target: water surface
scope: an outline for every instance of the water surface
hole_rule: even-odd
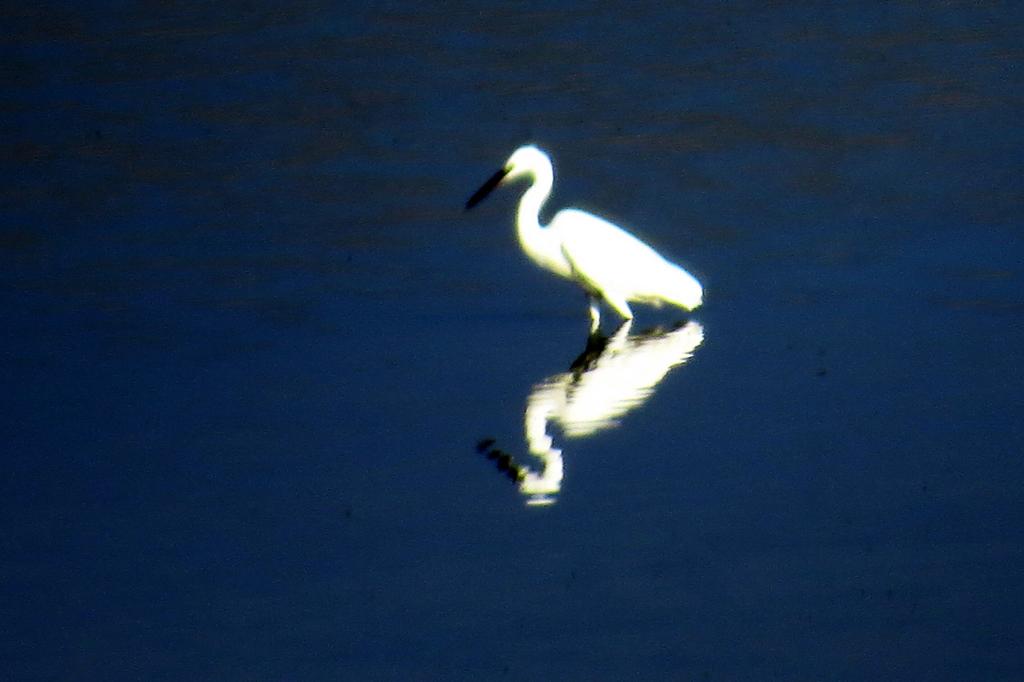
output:
[[[340,5],[313,0],[278,6],[228,2],[205,8],[149,3],[41,3],[4,10],[0,260],[5,475],[2,479],[2,657],[11,679],[1017,679],[1021,677],[1022,375],[1024,340],[1020,11],[1001,3],[804,3],[796,6],[528,3],[482,9],[473,3]],[[623,224],[693,271],[706,287],[701,346],[611,427],[583,436],[549,423],[565,467],[556,505],[531,506],[474,446],[483,437],[533,466],[523,420],[533,389],[565,374],[586,346],[588,318],[582,293],[532,266],[519,252],[511,226],[516,190],[504,190],[467,215],[464,199],[521,143],[542,144],[556,160],[554,207],[577,205]],[[639,308],[636,331],[683,322],[677,313]]]

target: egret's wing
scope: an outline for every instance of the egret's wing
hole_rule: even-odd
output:
[[[643,290],[643,286],[653,269],[658,270],[665,261],[648,246],[627,232],[609,222],[582,211],[568,209],[560,212],[554,217],[550,229],[556,230],[560,239],[563,254],[573,269],[574,276],[587,286],[599,292],[627,292]]]

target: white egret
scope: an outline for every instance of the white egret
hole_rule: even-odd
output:
[[[589,295],[592,330],[597,330],[600,318],[599,302],[603,300],[626,321],[633,317],[628,303],[632,301],[658,306],[668,303],[690,311],[702,304],[703,287],[690,273],[663,258],[649,246],[618,226],[589,213],[574,209],[563,209],[555,215],[547,227],[539,224],[539,211],[549,196],[553,185],[553,168],[549,157],[534,145],[527,145],[516,150],[505,163],[466,203],[467,210],[479,203],[497,186],[524,177],[532,178],[532,183],[521,198],[516,215],[517,235],[522,249],[538,265],[560,276],[577,282]]]

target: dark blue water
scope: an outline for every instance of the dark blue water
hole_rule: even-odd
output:
[[[0,267],[3,475],[0,479],[0,655],[6,680],[802,679],[1012,680],[1023,678],[1024,440],[1024,305],[1022,11],[1010,3],[701,4],[666,9],[664,3],[344,4],[302,0],[281,5],[229,1],[205,7],[159,3],[38,3],[1,9]],[[551,426],[566,469],[556,504],[533,507],[473,446],[484,437],[528,464],[523,412],[537,384],[564,375],[587,344],[587,302],[574,286],[535,268],[520,252],[511,226],[517,189],[502,190],[469,214],[464,200],[521,143],[541,144],[556,161],[554,208],[575,204],[628,226],[704,282],[703,343],[615,426],[575,439]],[[680,322],[678,313],[637,307],[637,330]]]

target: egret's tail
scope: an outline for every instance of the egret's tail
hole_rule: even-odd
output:
[[[665,274],[665,296],[666,300],[687,310],[693,310],[701,305],[703,301],[703,289],[699,281],[684,269],[669,263],[669,268]]]

